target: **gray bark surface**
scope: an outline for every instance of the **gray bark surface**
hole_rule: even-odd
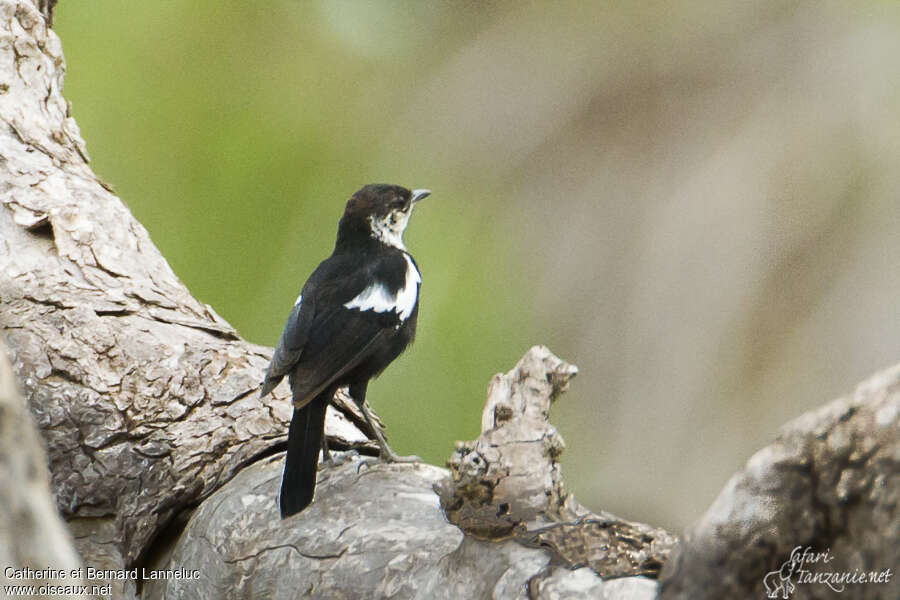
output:
[[[251,597],[344,597],[653,598],[658,593],[655,578],[663,568],[663,597],[681,598],[745,597],[760,593],[764,575],[782,565],[796,545],[828,546],[839,568],[897,568],[900,431],[900,367],[873,378],[853,394],[789,424],[777,442],[754,456],[677,548],[675,537],[663,530],[585,509],[564,490],[558,459],[564,443],[547,419],[550,405],[576,371],[543,348],[532,349],[512,372],[492,380],[479,439],[459,444],[446,469],[420,464],[367,464],[352,452],[340,466],[322,468],[316,499],[308,511],[282,522],[275,504],[281,465],[276,451],[285,438],[292,408],[284,385],[264,400],[255,396],[271,351],[246,342],[209,307],[194,299],[120,200],[92,174],[82,139],[61,93],[64,65],[59,38],[47,27],[53,1],[0,0],[0,328],[11,353],[13,371],[48,452],[45,458],[31,441],[17,395],[0,391],[0,560],[43,567],[79,564],[52,514],[51,491],[86,567],[108,569],[172,569],[169,580],[114,581],[112,598]],[[341,394],[325,425],[332,448],[375,451],[357,408]],[[900,597],[896,579],[887,585],[852,588],[845,597]],[[818,597],[819,588],[797,586],[794,597]],[[41,464],[49,464],[50,492],[45,491]]]
[[[75,571],[83,566],[73,544],[72,537],[59,515],[50,492],[46,453],[43,444],[16,383],[6,349],[0,339],[0,580],[4,585],[81,587],[84,583],[83,578]],[[35,591],[17,597],[38,598],[45,596]],[[86,597],[79,592],[68,597],[79,598]]]
[[[834,401],[785,425],[776,442],[754,454],[743,471],[733,476],[709,510],[686,534],[682,544],[664,570],[661,599],[765,597],[764,577],[789,561],[793,548],[810,547],[833,557],[826,563],[806,566],[810,572],[852,573],[891,570],[893,574],[886,583],[847,584],[839,597],[866,598],[900,598],[900,503],[900,366],[893,367],[860,384],[851,396]],[[799,573],[795,572],[792,598],[835,598],[836,592],[822,584],[796,585]]]

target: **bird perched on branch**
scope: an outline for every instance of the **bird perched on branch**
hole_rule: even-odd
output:
[[[414,206],[431,193],[427,189],[410,190],[396,185],[374,184],[363,187],[350,198],[338,226],[337,240],[332,255],[320,264],[304,285],[290,314],[265,376],[260,396],[267,395],[287,374],[292,392],[294,410],[289,432],[287,451],[280,495],[280,510],[283,518],[301,511],[311,503],[315,488],[319,449],[328,457],[324,428],[326,409],[338,388],[349,385],[349,393],[375,433],[382,459],[389,461],[408,461],[415,457],[397,457],[379,431],[365,402],[368,382],[383,371],[413,340],[416,327],[421,276],[402,239]]]

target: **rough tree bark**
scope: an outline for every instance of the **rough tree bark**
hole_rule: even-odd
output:
[[[48,450],[46,460],[25,435],[10,441],[11,426],[20,431],[21,413],[0,407],[0,471],[21,482],[23,465],[49,463],[52,490],[85,565],[97,569],[178,569],[190,578],[156,581],[114,580],[113,598],[290,596],[301,590],[315,596],[354,596],[362,587],[373,596],[621,597],[650,598],[657,595],[656,577],[675,541],[666,531],[587,511],[564,491],[557,460],[563,444],[546,419],[550,402],[562,391],[574,370],[544,349],[533,349],[511,373],[492,382],[480,439],[460,445],[446,470],[426,465],[362,465],[361,457],[347,453],[344,465],[323,470],[316,502],[296,519],[278,520],[274,503],[281,458],[273,453],[283,444],[291,411],[284,388],[262,401],[254,395],[271,351],[245,342],[212,309],[193,298],[122,203],[91,173],[84,144],[61,92],[64,65],[59,40],[48,26],[53,1],[0,0],[0,325],[12,353],[14,370]],[[898,554],[898,371],[874,379],[854,395],[793,423],[776,444],[757,454],[689,534],[677,557],[665,566],[663,596],[687,598],[759,593],[765,573],[780,566],[797,545],[828,546],[848,567],[896,568]],[[11,563],[43,568],[75,561],[62,542],[58,558],[14,550],[29,526],[47,527],[46,536],[61,535],[39,500],[14,499],[0,504],[0,550],[13,547]],[[327,433],[333,446],[369,454],[374,450],[357,409],[343,397],[328,416]],[[862,597],[898,597],[896,582],[852,589]],[[41,472],[25,470],[25,480],[40,486]],[[21,492],[43,496],[39,488],[25,486]]]
[[[74,547],[71,536],[59,515],[50,491],[47,458],[41,439],[16,384],[5,346],[0,342],[0,508],[0,567],[6,580],[13,585],[81,586],[85,583],[77,570],[83,566]],[[23,597],[40,598],[43,594],[35,592],[19,595]],[[76,593],[70,597],[81,598],[84,594]]]

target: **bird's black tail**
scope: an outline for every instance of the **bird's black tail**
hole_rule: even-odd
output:
[[[291,421],[280,496],[280,509],[282,519],[304,510],[312,501],[315,492],[318,459],[324,433],[325,417],[327,407],[334,393],[334,389],[329,389],[316,397],[303,408],[295,409]]]

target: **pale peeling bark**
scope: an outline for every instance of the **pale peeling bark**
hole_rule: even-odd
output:
[[[492,381],[480,439],[460,444],[446,470],[427,465],[362,465],[359,456],[347,455],[344,465],[323,468],[315,502],[302,514],[282,522],[275,506],[282,458],[272,454],[285,437],[291,410],[285,387],[262,401],[255,394],[271,350],[246,343],[211,308],[193,299],[124,205],[91,173],[81,138],[60,91],[64,68],[59,40],[47,26],[53,0],[0,0],[0,326],[12,353],[14,370],[47,447],[52,490],[87,568],[170,568],[189,578],[145,582],[139,592],[133,579],[114,582],[112,598],[295,597],[342,597],[655,598],[655,577],[665,563],[663,596],[683,598],[743,597],[759,593],[766,571],[778,568],[795,545],[829,545],[838,567],[889,568],[898,564],[898,457],[900,368],[871,380],[852,396],[791,423],[777,443],[756,455],[689,534],[677,559],[666,560],[676,540],[663,530],[587,511],[565,492],[557,461],[563,442],[547,419],[550,405],[575,371],[543,348],[533,349],[513,371]],[[42,488],[39,450],[30,442],[21,412],[0,403],[0,523],[0,561],[75,565]],[[333,447],[373,450],[355,407],[340,395],[338,409],[328,411],[327,432]],[[892,586],[857,587],[855,597],[899,597],[895,578]],[[814,589],[797,587],[794,597],[816,597]],[[39,546],[14,538],[28,534]]]

